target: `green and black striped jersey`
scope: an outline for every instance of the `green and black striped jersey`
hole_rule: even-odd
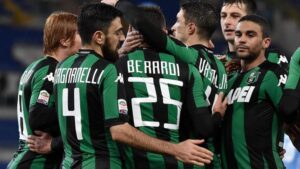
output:
[[[19,135],[19,148],[14,157],[11,161],[8,166],[9,169],[21,168],[44,169],[49,168],[58,168],[61,162],[62,158],[62,153],[53,153],[49,155],[40,155],[36,153],[29,151],[29,148],[26,142],[29,135],[33,135],[35,130],[40,130],[48,132],[53,136],[57,136],[59,133],[57,128],[54,127],[58,125],[56,112],[54,106],[53,85],[55,68],[58,62],[54,58],[45,56],[29,65],[22,75],[19,83],[18,94],[17,113],[18,117]]]
[[[279,103],[283,90],[283,85],[285,84],[287,76],[286,71],[276,64],[266,61],[260,65],[245,72],[235,74],[228,82],[229,91],[227,95],[228,101],[228,105],[224,119],[222,136],[222,162],[224,169],[283,169],[284,167],[282,161],[279,156],[279,144],[282,139],[283,134],[282,127],[282,120],[278,111]]]
[[[199,44],[191,46],[187,46],[181,42],[167,36],[165,32],[164,32],[156,26],[149,22],[147,20],[136,7],[129,3],[125,1],[119,1],[116,6],[120,11],[122,11],[129,23],[135,28],[144,36],[148,43],[156,49],[160,51],[166,52],[171,54],[186,63],[194,65],[198,70],[202,76],[206,98],[212,113],[212,108],[215,101],[219,92],[227,90],[227,76],[225,68],[222,62],[214,56],[213,52],[209,49]],[[218,139],[212,140],[212,138],[205,142],[209,144],[203,146],[209,147],[208,148],[215,153],[216,153],[215,149],[219,150],[218,145]],[[207,167],[212,167],[216,169],[220,167],[220,163],[218,158],[214,158],[214,162]],[[191,133],[189,137],[193,135],[192,131],[186,131]],[[216,154],[214,157],[218,157]]]
[[[86,168],[91,169],[95,168],[104,169],[116,169],[121,168],[120,154],[116,142],[113,141],[109,130],[111,126],[125,123],[127,115],[127,106],[124,93],[122,75],[118,73],[114,65],[105,60],[99,55],[92,50],[81,50],[76,54],[69,57],[58,65],[55,72],[54,91],[61,135],[63,141],[65,153],[65,157],[63,161],[63,168]]]
[[[129,105],[130,123],[135,127],[146,134],[156,138],[176,143],[180,142],[182,136],[179,132],[189,130],[197,132],[199,137],[207,137],[205,133],[212,131],[211,115],[206,103],[202,79],[198,71],[194,66],[186,64],[175,58],[175,57],[165,53],[158,53],[151,49],[145,49],[141,50],[137,50],[118,60],[116,65],[124,76],[124,80],[126,91],[127,101]],[[128,169],[182,169],[191,167],[177,160],[173,157],[166,155],[159,154],[126,147],[125,150],[125,164]],[[184,123],[189,123],[188,129],[184,129]],[[203,130],[198,132],[198,130]]]
[[[298,48],[294,53],[291,59],[289,67],[288,79],[285,86],[285,89],[296,90],[296,89],[300,89],[300,85],[299,81],[300,75],[300,48]],[[297,93],[298,96],[300,96],[300,93]]]
[[[280,112],[284,115],[282,115],[284,119],[287,124],[285,127],[286,132],[290,137],[292,141],[294,146],[300,151],[300,135],[299,131],[300,125],[300,111],[299,113],[300,105],[300,85],[299,81],[300,77],[300,48],[298,48],[294,53],[291,58],[287,80],[284,90],[284,92],[280,102]],[[296,132],[294,131],[298,131],[298,133]]]

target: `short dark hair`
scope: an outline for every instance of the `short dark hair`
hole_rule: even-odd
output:
[[[243,17],[239,20],[239,23],[245,21],[249,21],[253,22],[257,24],[261,27],[263,38],[267,38],[270,37],[271,33],[271,28],[269,23],[264,17],[257,15],[247,15]]]
[[[257,5],[255,1],[256,0],[223,0],[223,6],[226,5],[239,4],[243,4],[245,5],[247,14],[255,14],[257,10]]]
[[[198,30],[197,34],[205,38],[210,39],[212,35],[217,27],[218,23],[218,16],[216,11],[214,7],[211,5],[207,3],[199,2],[193,2],[189,3],[186,3],[181,6],[181,9],[184,10],[184,17],[186,22],[193,22],[197,25]]]
[[[161,10],[159,6],[153,5],[143,5],[138,7],[143,11],[144,16],[148,19],[148,21],[162,29],[166,28],[166,21],[164,15]]]
[[[91,41],[92,37],[95,32],[99,30],[105,32],[103,33],[107,33],[109,27],[114,19],[118,17],[122,17],[122,13],[115,8],[109,5],[103,4],[99,2],[100,3],[90,3],[83,6],[81,10],[80,14],[78,18],[78,30],[82,40],[83,45],[84,44],[89,44]]]

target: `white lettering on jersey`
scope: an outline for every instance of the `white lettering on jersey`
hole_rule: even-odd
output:
[[[245,87],[241,87],[234,89],[230,90],[230,91],[227,96],[228,100],[228,103],[229,105],[234,103],[234,101],[241,102],[249,102],[252,96],[253,92],[255,88],[255,86],[243,86]]]
[[[47,76],[42,79],[45,80],[47,79],[49,82],[53,82],[54,84],[54,76],[52,71],[51,73],[47,75]]]
[[[285,84],[287,80],[287,76],[285,73],[284,75],[280,75],[280,77],[279,82],[277,86],[281,86],[281,84]]]
[[[277,64],[286,63],[288,63],[288,61],[286,57],[287,56],[281,55],[280,56],[279,60]]]
[[[120,72],[116,80],[114,81],[116,82],[120,81],[120,83],[124,83],[124,79],[122,74]]]

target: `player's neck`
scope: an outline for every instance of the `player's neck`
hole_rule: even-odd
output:
[[[65,49],[58,48],[58,49],[48,54],[49,56],[55,59],[59,62],[60,62],[65,59],[65,58],[69,56],[69,54],[67,50]]]
[[[82,47],[83,51],[84,49],[87,50],[92,50],[99,55],[103,57],[104,57],[103,54],[102,48],[98,45],[94,44],[84,44]]]
[[[189,46],[198,45],[199,45],[199,44],[204,46],[208,48],[209,48],[210,44],[209,46],[209,40],[205,39],[201,39],[197,37],[192,37],[188,39],[186,44]]]
[[[241,62],[242,73],[243,72],[245,72],[258,66],[263,63],[266,59],[264,53],[262,53],[254,60],[246,60],[242,59]]]

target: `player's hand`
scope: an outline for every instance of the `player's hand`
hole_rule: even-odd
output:
[[[217,57],[224,65],[224,67],[227,61],[227,56],[225,55],[216,55]]]
[[[280,148],[279,153],[281,159],[283,159],[286,152],[287,151],[283,148]]]
[[[204,140],[194,140],[188,139],[190,140],[183,141],[176,145],[177,150],[176,150],[175,154],[175,158],[178,160],[180,160],[185,163],[188,163],[200,166],[204,166],[206,164],[210,164],[213,159],[213,153],[208,150],[205,148],[198,146],[204,142]]]
[[[118,51],[119,56],[123,56],[123,55],[127,54],[132,51],[138,47],[142,45],[143,41],[143,37],[139,32],[132,29],[132,25],[131,27],[130,25],[127,33],[126,38],[122,45],[122,46]]]
[[[35,134],[37,135],[30,135],[28,138],[27,142],[30,150],[40,154],[47,154],[51,153],[51,147],[52,137],[47,133],[40,131],[35,131]]]
[[[119,0],[101,0],[101,3],[107,4],[108,5],[115,6],[118,1]]]
[[[223,92],[220,92],[217,97],[217,99],[215,103],[213,108],[213,112],[217,112],[220,113],[221,116],[224,117],[226,109],[227,109],[227,97],[225,97]]]
[[[235,58],[231,59],[232,60],[226,62],[225,65],[226,71],[229,75],[230,74],[233,72],[241,70],[241,60],[237,58]]]
[[[286,124],[284,125],[284,129],[286,133],[289,137],[296,149],[300,152],[300,123],[299,121],[295,121],[297,122],[294,122],[290,124]]]

